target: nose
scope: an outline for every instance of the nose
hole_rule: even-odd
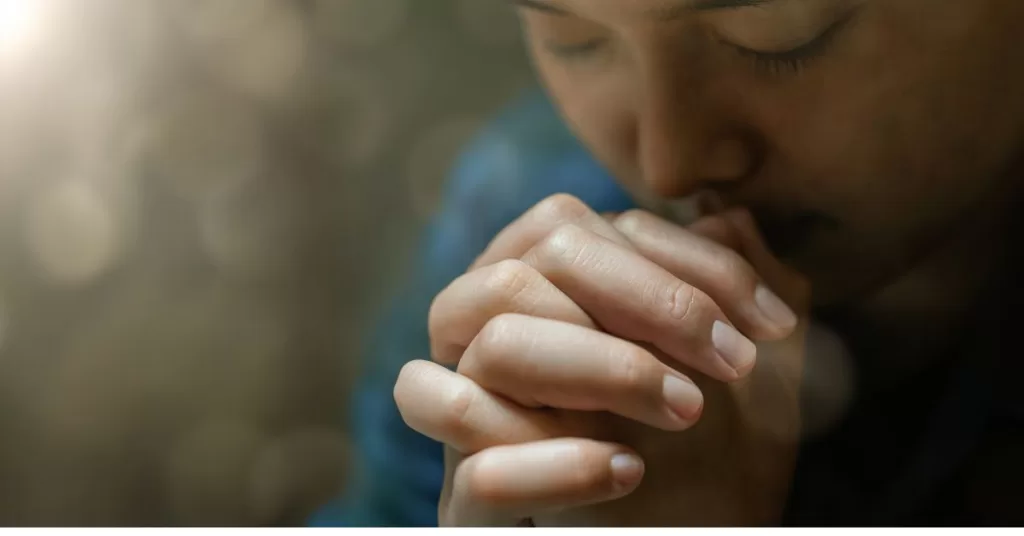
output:
[[[758,160],[755,145],[734,113],[730,113],[728,98],[710,82],[693,62],[680,62],[677,55],[674,61],[651,62],[644,67],[637,97],[636,126],[638,164],[644,181],[650,191],[664,198],[686,197],[713,183],[738,181],[750,175]]]

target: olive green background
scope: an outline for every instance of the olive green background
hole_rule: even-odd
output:
[[[436,209],[438,188],[460,146],[495,111],[532,82],[512,13],[498,0],[39,0],[30,35],[0,45],[0,524],[231,525],[299,523],[312,507],[338,491],[346,467],[345,401],[364,331],[407,266],[417,232]]]

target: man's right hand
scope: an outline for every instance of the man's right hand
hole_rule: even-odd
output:
[[[408,425],[445,445],[447,474],[439,512],[441,525],[512,525],[524,522],[588,524],[747,523],[763,521],[773,499],[750,498],[752,485],[769,494],[788,486],[790,453],[799,424],[797,393],[803,355],[778,360],[763,382],[749,379],[757,351],[754,342],[791,339],[799,319],[769,288],[783,286],[788,302],[799,306],[805,296],[802,283],[766,253],[748,216],[740,212],[708,217],[685,229],[638,211],[607,220],[570,196],[557,196],[544,201],[500,233],[471,269],[436,298],[429,319],[434,362],[418,361],[405,366],[395,388],[395,399]],[[619,499],[636,492],[643,479],[644,510],[585,507]],[[751,425],[750,405],[765,414],[753,417],[772,424],[763,430]],[[770,458],[779,470],[764,469],[764,459],[747,460],[753,451]],[[651,513],[653,496],[664,505],[661,512]],[[704,490],[707,505],[693,499]],[[703,418],[695,430],[679,435]]]

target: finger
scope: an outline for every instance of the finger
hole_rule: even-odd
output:
[[[692,232],[721,244],[741,254],[751,265],[761,278],[765,286],[771,289],[776,296],[782,299],[791,311],[806,311],[810,302],[810,286],[805,277],[787,266],[770,251],[748,211],[741,209],[732,210],[703,218],[686,228]]]
[[[720,215],[733,226],[740,242],[743,253],[771,287],[796,310],[805,310],[809,307],[811,290],[809,282],[803,275],[788,266],[771,251],[750,212],[742,207],[724,212]]]
[[[452,478],[450,496],[442,515],[442,524],[450,526],[516,525],[521,520],[538,514],[615,500],[633,492],[642,480],[644,471],[643,461],[634,453],[622,446],[582,439],[567,438],[543,441],[522,445],[497,447],[483,451],[458,463]]]
[[[770,435],[780,442],[791,443],[798,440],[802,429],[788,416],[793,415],[799,405],[801,385],[806,374],[805,364],[808,346],[808,335],[814,332],[809,330],[806,315],[810,301],[810,285],[804,277],[788,267],[770,251],[748,210],[738,208],[725,211],[708,219],[713,227],[727,227],[734,241],[739,243],[738,249],[752,264],[769,287],[795,310],[803,312],[802,320],[789,338],[762,345],[759,350],[765,364],[743,382],[731,385],[739,413],[750,428]]]
[[[703,394],[689,379],[661,362],[653,355],[640,347],[607,334],[557,321],[510,314],[500,316],[489,322],[469,347],[460,362],[458,371],[484,389],[513,400],[521,406],[612,413],[666,430],[682,430],[690,427],[698,420],[703,408]]]
[[[740,238],[739,233],[733,224],[719,214],[705,216],[685,228],[693,233],[715,242],[744,256],[743,243]]]
[[[679,278],[706,292],[742,332],[757,340],[777,340],[787,337],[797,325],[797,316],[763,282],[749,262],[735,250],[725,246],[720,242],[666,221],[652,214],[641,211],[631,211],[620,216],[615,223],[616,228],[627,237],[638,251]],[[729,242],[742,243],[729,222],[720,219],[720,225],[708,225],[715,219],[706,219],[694,225],[698,229]]]
[[[498,234],[485,251],[474,263],[472,269],[487,265],[507,259],[519,259],[539,241],[555,229],[566,224],[572,224],[591,231],[625,247],[629,247],[629,242],[603,217],[577,198],[566,194],[559,194],[550,197],[539,203]]]
[[[756,358],[756,346],[735,329],[722,311],[706,293],[683,281],[635,251],[574,225],[565,225],[548,235],[523,257],[523,261],[533,267],[583,309],[602,329],[629,340],[648,342],[680,362],[722,381],[734,381],[749,372]]]
[[[633,288],[647,294],[633,297],[632,312],[636,313],[638,309],[654,309],[654,326],[647,322],[650,311],[618,318],[614,311],[611,318],[596,318],[593,310],[546,273],[540,272],[564,292],[605,329],[630,338],[652,343],[667,354],[715,378],[725,381],[732,381],[746,375],[752,367],[756,354],[755,346],[735,329],[725,316],[705,293],[692,291],[693,287],[673,278],[662,269],[657,269],[658,280],[672,279],[669,287],[655,283],[646,286],[642,277],[619,272],[619,277],[631,279]],[[562,194],[545,200],[503,231],[474,265],[483,266],[522,254],[522,258],[536,260],[537,246],[548,253],[560,235],[559,229],[572,228],[586,230],[591,234],[619,246],[621,250],[631,250],[633,246],[614,226],[577,199]],[[600,307],[615,310],[620,297],[614,291],[599,294]],[[459,353],[460,347],[441,349],[446,358]],[[617,330],[617,326],[625,327],[625,331]],[[651,267],[656,267],[649,261],[645,261]]]
[[[489,320],[503,313],[517,313],[562,321],[596,329],[595,324],[581,308],[532,267],[514,258],[492,264],[463,275],[436,297],[430,311],[428,321],[431,338],[432,356],[439,363],[450,365],[456,364],[471,341]]]
[[[559,413],[525,408],[489,392],[465,376],[453,372],[437,364],[425,361],[414,361],[403,367],[396,384],[394,396],[404,422],[418,432],[450,447],[463,454],[472,454],[491,447],[532,442],[559,437],[589,435],[581,414],[573,414],[575,419],[561,419]]]

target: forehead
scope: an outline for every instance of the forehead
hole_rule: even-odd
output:
[[[721,11],[735,9],[759,7],[776,7],[783,4],[801,3],[808,0],[510,0],[516,4],[553,13],[589,15],[618,20],[638,21],[647,20],[673,20],[695,13]],[[830,0],[809,0],[822,3]]]

